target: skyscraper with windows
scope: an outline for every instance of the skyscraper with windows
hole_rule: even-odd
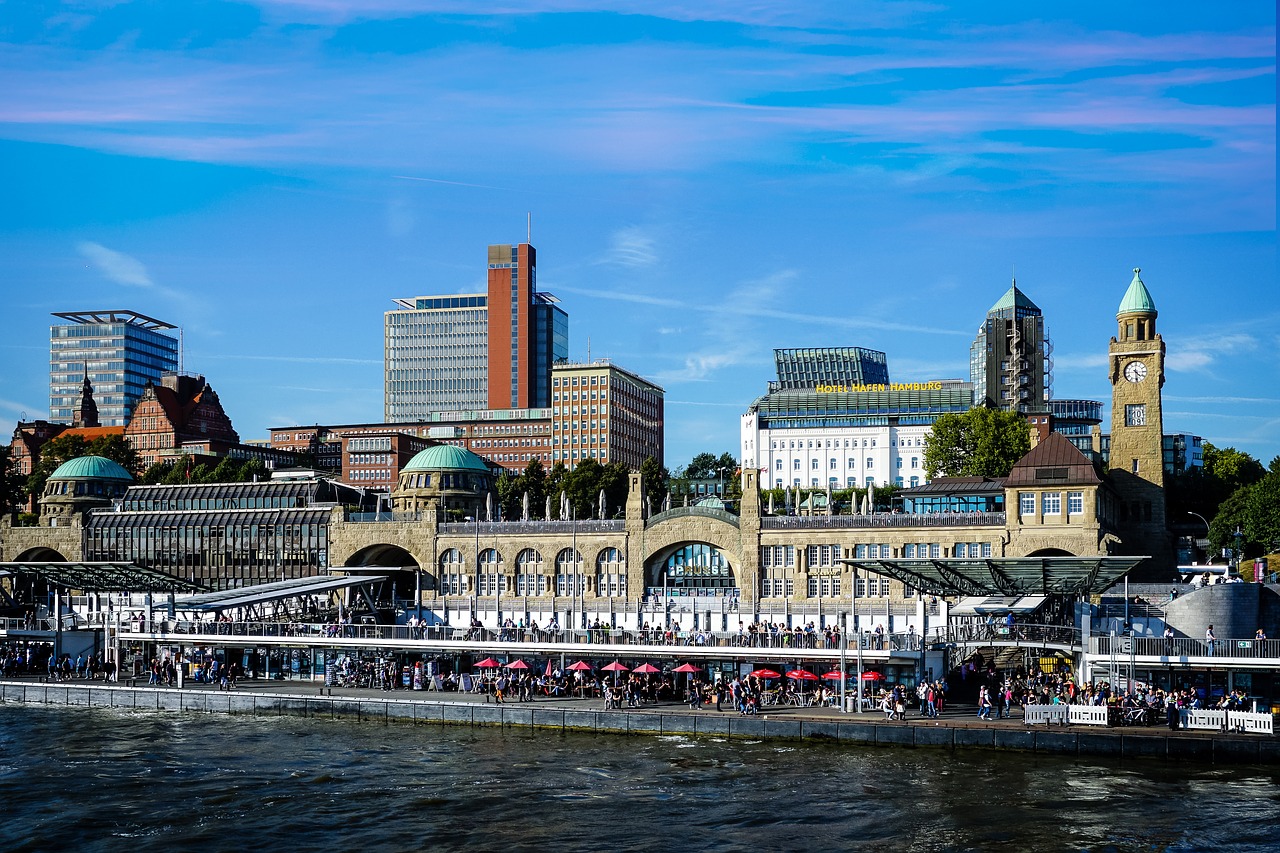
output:
[[[162,376],[178,371],[179,340],[170,333],[176,326],[129,310],[53,313],[67,323],[50,326],[50,421],[65,423],[72,422],[80,405],[86,378],[91,383],[100,426],[124,426],[148,382],[158,382]]]
[[[1052,345],[1047,335],[1041,310],[1019,290],[1014,280],[1008,291],[989,311],[971,347],[971,381],[973,385],[974,405],[985,405],[1026,413],[1043,410],[1052,395]]]
[[[568,357],[568,317],[553,295],[536,290],[536,252],[530,244],[488,246],[487,285],[485,293],[426,296],[395,300],[396,309],[385,313],[385,369],[384,418],[389,423],[418,422],[433,413],[536,408],[549,406],[551,366]]]
[[[775,349],[774,353],[778,379],[770,383],[769,392],[784,390],[810,390],[819,385],[846,385],[885,384],[889,382],[886,356],[884,352],[858,347],[807,347],[800,348]]]

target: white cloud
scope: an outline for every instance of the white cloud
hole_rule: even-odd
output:
[[[655,239],[638,226],[633,226],[618,230],[612,236],[608,260],[620,263],[627,266],[640,267],[653,265],[658,259],[655,249]]]
[[[149,288],[155,286],[144,265],[134,257],[108,248],[96,242],[84,241],[77,245],[78,252],[89,261],[110,281],[129,286]]]

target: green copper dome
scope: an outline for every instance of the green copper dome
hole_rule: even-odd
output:
[[[993,305],[988,314],[1016,308],[1029,310],[1037,313],[1041,312],[1038,306],[1017,288],[1015,281],[1004,295]]]
[[[1157,312],[1154,301],[1146,287],[1139,277],[1140,268],[1133,268],[1134,276],[1117,311],[1117,317],[1127,314],[1138,313],[1145,313],[1157,317]]]
[[[133,481],[132,475],[122,466],[115,462],[104,457],[91,455],[76,458],[66,461],[55,470],[49,479],[95,479]]]
[[[416,454],[402,470],[405,472],[451,470],[449,471],[471,470],[488,473],[489,467],[481,457],[465,449],[449,445],[438,445],[426,449]]]

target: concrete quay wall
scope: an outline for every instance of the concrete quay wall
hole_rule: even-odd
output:
[[[1055,755],[1119,758],[1150,758],[1218,764],[1280,764],[1280,741],[1273,737],[1162,733],[1158,730],[979,727],[968,725],[883,723],[837,719],[749,717],[728,713],[635,712],[576,709],[546,706],[322,695],[177,689],[96,684],[92,685],[0,682],[0,704],[117,708],[152,711],[355,720],[360,722],[502,727],[508,729],[553,730],[625,735],[664,735],[716,736],[731,739],[782,739],[846,745],[920,748],[1010,750]]]

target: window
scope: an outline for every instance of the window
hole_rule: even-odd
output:
[[[853,457],[848,460],[848,467],[851,471],[856,468],[856,461]]]
[[[819,469],[819,460],[813,459],[811,462],[811,469],[815,471]]]
[[[1019,515],[1035,515],[1035,494],[1030,492],[1023,492],[1018,494],[1019,506]]]
[[[797,459],[793,461],[793,470],[797,471],[801,469],[801,460]]]
[[[1127,404],[1125,407],[1125,425],[1130,427],[1146,425],[1146,408],[1145,404]]]
[[[1068,492],[1068,513],[1073,515],[1078,514],[1082,514],[1084,510],[1084,499],[1083,492],[1079,491]]]
[[[874,467],[874,460],[871,456],[866,459],[866,469],[870,469]]]
[[[1047,492],[1042,494],[1041,504],[1044,515],[1061,515],[1061,492]]]
[[[775,465],[775,469],[779,471],[783,470],[783,463],[781,459],[777,459]]]
[[[829,461],[829,468],[834,471],[838,469],[838,460],[832,457]]]

